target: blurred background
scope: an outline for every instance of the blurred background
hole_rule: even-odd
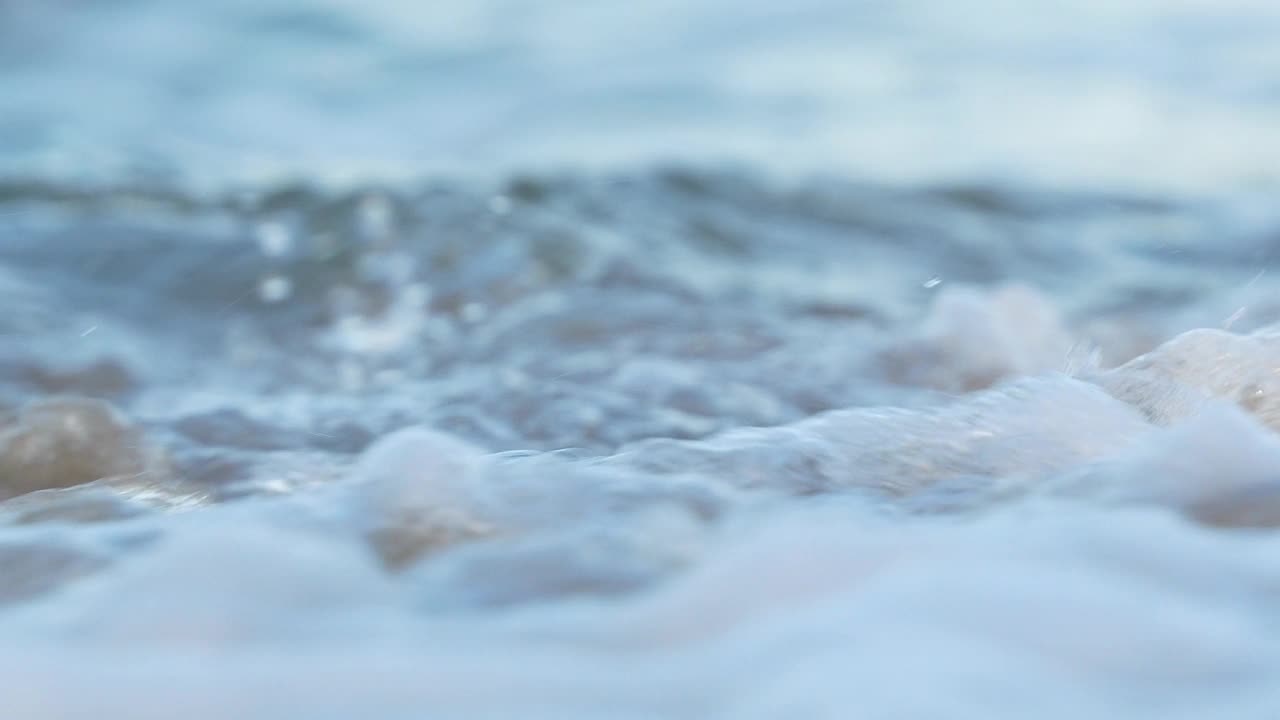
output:
[[[1079,1],[933,0],[646,0],[642,2],[578,2],[574,0],[469,0],[465,2],[302,0],[2,0],[0,12],[0,176],[79,182],[144,178],[220,187],[294,179],[342,183],[544,170],[629,168],[658,162],[746,164],[775,173],[826,173],[891,182],[969,180],[1031,182],[1126,190],[1216,191],[1275,186],[1280,175],[1280,8],[1270,0],[1083,0]]]

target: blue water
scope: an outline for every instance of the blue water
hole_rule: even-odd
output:
[[[1280,463],[1280,6],[1264,0],[1037,3],[475,0],[469,2],[221,0],[10,0],[0,3],[0,710],[0,718],[724,718],[1270,718],[1280,704],[1278,628]]]

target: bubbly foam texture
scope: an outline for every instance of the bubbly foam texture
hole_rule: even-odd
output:
[[[481,537],[496,531],[486,499],[486,465],[484,456],[476,449],[449,436],[414,428],[399,431],[379,441],[363,455],[356,469],[361,485],[352,503],[356,524],[364,528],[383,559],[390,567],[402,567],[432,548],[471,537]]]
[[[0,241],[0,264],[25,281],[2,287],[18,307],[42,307],[42,331],[0,346],[0,661],[6,717],[481,717],[610,718],[935,717],[1264,717],[1276,707],[1280,455],[1274,279],[1257,271],[1275,236],[1243,230],[1216,245],[1233,210],[1200,225],[1201,211],[1141,200],[951,188],[910,191],[829,183],[779,189],[737,174],[651,173],[605,181],[527,179],[479,192],[367,190],[343,196],[287,188],[209,208],[185,197],[155,197],[156,215],[137,221],[138,196],[96,196],[92,211],[37,193],[35,221]],[[265,276],[289,277],[287,298],[259,294]]]
[[[1094,692],[1074,709],[1152,717],[1171,708],[1146,696],[1174,683],[1196,711],[1252,712],[1272,696],[1259,685],[1280,663],[1263,619],[1249,611],[1276,601],[1275,538],[1228,535],[1191,525],[1260,527],[1278,522],[1280,442],[1264,423],[1265,406],[1227,402],[1267,364],[1267,337],[1196,332],[1100,376],[1105,387],[1124,375],[1161,373],[1201,399],[1174,414],[1149,411],[1168,400],[1164,383],[1142,396],[1128,383],[1121,401],[1090,381],[1058,376],[1003,385],[931,410],[842,410],[774,429],[737,430],[700,443],[642,443],[604,462],[532,456],[495,459],[440,432],[412,427],[384,438],[364,453],[337,497],[373,546],[325,535],[326,520],[298,520],[298,508],[236,514],[251,527],[228,542],[213,509],[202,523],[171,527],[120,570],[70,590],[61,613],[17,615],[30,642],[204,648],[236,664],[246,648],[306,647],[311,660],[274,671],[275,682],[294,687],[315,661],[345,665],[339,654],[376,652],[379,693],[369,697],[372,675],[348,669],[344,687],[374,703],[434,702],[445,715],[499,710],[515,698],[586,716],[605,711],[608,701],[572,690],[571,678],[590,677],[596,662],[626,663],[632,673],[596,679],[624,699],[647,681],[673,700],[653,711],[767,718],[785,708],[833,718],[861,697],[831,690],[833,677],[876,678],[865,692],[894,711],[1026,713],[1084,681]],[[883,512],[847,490],[869,488],[902,502],[939,492],[971,493],[986,515],[959,525]],[[488,682],[515,695],[503,700],[420,689],[461,671],[483,647],[503,654],[488,670]],[[471,617],[476,610],[585,594],[627,597],[608,604],[534,606],[513,615]],[[763,514],[777,492],[809,495],[808,508]],[[762,678],[742,693],[723,693],[724,673]],[[741,511],[709,541],[705,524],[730,506]],[[681,485],[692,480],[722,489],[697,503]],[[258,687],[252,694],[264,709],[283,696],[280,687]],[[293,707],[321,708],[340,701],[326,689]],[[649,593],[631,594],[680,567],[692,568]],[[923,681],[947,699],[910,699]],[[1232,376],[1214,379],[1187,370],[1197,362]],[[413,683],[396,668],[410,661],[424,673]],[[559,680],[522,665],[536,655]],[[233,670],[219,681],[242,689],[247,679]],[[925,654],[900,652],[904,642],[929,648]],[[1037,691],[1007,691],[1010,678]]]
[[[834,411],[782,428],[737,430],[699,442],[647,441],[629,451],[645,468],[689,469],[724,478],[729,483],[749,487],[773,487],[784,492],[803,493],[865,488],[893,495],[909,495],[946,481],[980,478],[1010,482],[1028,480],[1081,464],[1128,445],[1151,427],[1139,412],[1088,383],[1065,377],[1048,377],[1004,386],[931,410],[865,409]]]
[[[1250,687],[1280,664],[1262,621],[1247,609],[1277,600],[1274,539],[1216,534],[1155,510],[1102,508],[1157,505],[1207,527],[1280,525],[1280,442],[1270,430],[1270,395],[1256,390],[1271,362],[1271,335],[1238,336],[1214,331],[1189,333],[1119,368],[1080,378],[1054,375],[1002,384],[933,409],[843,409],[775,428],[733,430],[704,441],[647,441],[602,461],[530,455],[494,458],[464,441],[421,427],[394,432],[365,451],[343,484],[254,506],[206,509],[198,521],[151,515],[105,528],[98,550],[57,550],[46,542],[5,548],[9,602],[28,601],[0,624],[0,631],[46,658],[58,648],[202,649],[221,667],[212,680],[183,675],[183,688],[235,688],[253,718],[284,700],[316,663],[346,668],[340,686],[393,716],[407,703],[433,702],[445,717],[533,702],[584,718],[605,711],[607,701],[571,689],[598,662],[626,663],[639,675],[598,677],[619,698],[647,681],[672,700],[656,711],[719,717],[769,717],[785,708],[834,717],[856,699],[827,685],[835,675],[877,679],[867,691],[886,707],[924,712],[1029,711],[1079,680],[1091,684],[1090,711],[1150,717],[1169,708],[1135,700],[1173,682],[1202,709],[1220,701],[1242,713],[1261,706],[1262,691]],[[423,690],[468,666],[480,648],[502,649],[487,681],[513,695],[505,699]],[[123,709],[131,674],[95,681],[71,669],[86,690],[51,704],[74,717],[99,701]],[[289,661],[263,686],[237,670],[251,647],[272,657],[305,649],[308,660]],[[316,712],[344,702],[330,687],[288,702]],[[779,494],[808,496],[809,510],[769,511]],[[763,678],[741,694],[723,693],[723,674]],[[978,509],[986,517],[959,525],[924,519]],[[583,595],[624,599],[578,607],[543,603]],[[948,700],[909,699],[918,682],[926,682]],[[529,609],[487,620],[472,613],[512,605]],[[545,657],[557,681],[521,665]],[[109,548],[140,544],[127,560],[112,561]],[[904,666],[903,642],[929,648]],[[28,602],[66,584],[58,602]],[[377,657],[361,672],[342,657]],[[10,672],[37,680],[40,662]],[[1038,692],[1004,692],[1010,678]],[[103,422],[115,417],[99,405],[87,416]],[[650,593],[634,593],[690,567]],[[148,710],[172,707],[163,692]],[[401,662],[424,673],[411,682]],[[1000,692],[994,707],[979,698]]]
[[[1112,498],[1160,502],[1187,509],[1196,517],[1219,524],[1266,524],[1280,521],[1272,496],[1280,490],[1280,481],[1275,472],[1280,456],[1280,441],[1254,420],[1229,404],[1214,403],[1195,416],[1175,425],[1167,431],[1153,433],[1127,449],[1097,463],[1084,472],[1093,480],[1092,489]]]
[[[1192,416],[1207,399],[1218,399],[1239,405],[1268,427],[1280,430],[1280,337],[1267,328],[1254,334],[1243,336],[1217,330],[1196,330],[1181,335],[1152,352],[1131,361],[1124,366],[1098,378],[1098,382],[1119,397],[1139,406],[1156,423],[1167,424]]]
[[[937,298],[919,336],[908,339],[885,351],[881,357],[886,374],[896,382],[930,387],[951,392],[967,392],[988,387],[1002,379],[1064,370],[1064,361],[1072,347],[1072,339],[1056,309],[1042,295],[1024,286],[1008,286],[989,293],[968,287],[945,288]]]

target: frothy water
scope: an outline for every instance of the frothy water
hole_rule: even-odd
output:
[[[1037,10],[998,3],[928,4],[655,2],[636,7],[494,0],[426,10],[398,2],[161,4],[12,2],[1,9],[0,155],[0,627],[5,718],[422,718],[1269,717],[1280,704],[1276,610],[1280,595],[1280,211],[1267,193],[1276,180],[1276,13],[1268,3],[1137,3]]]

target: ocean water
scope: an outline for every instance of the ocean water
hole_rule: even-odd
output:
[[[1280,702],[1280,83],[1280,6],[1260,0],[1047,3],[963,2],[539,2],[12,0],[0,4],[0,713],[5,718],[905,718],[1274,718]]]

